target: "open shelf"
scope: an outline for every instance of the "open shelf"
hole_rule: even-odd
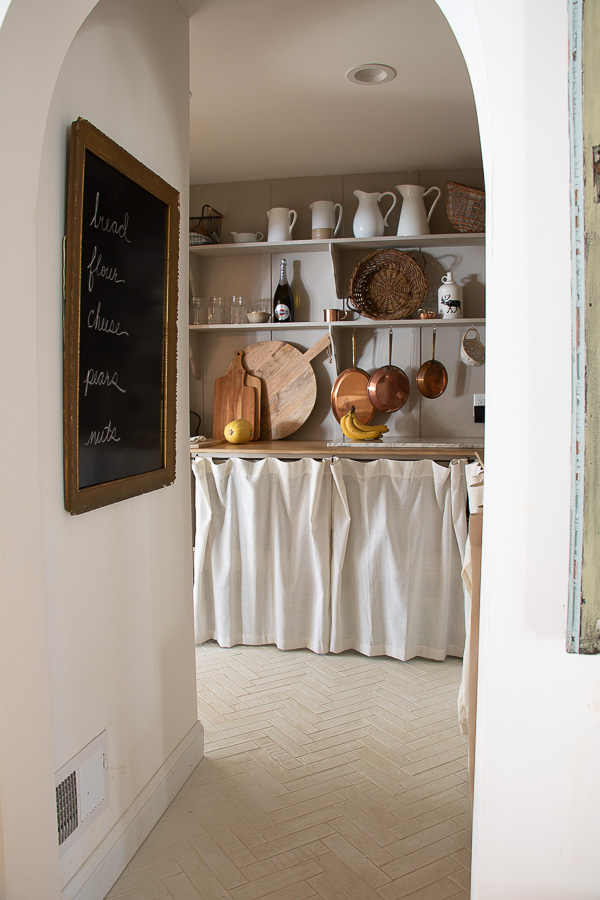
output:
[[[192,332],[268,331],[275,334],[279,331],[314,329],[345,328],[379,328],[386,327],[413,328],[430,327],[434,325],[438,327],[469,327],[473,325],[485,325],[485,318],[462,318],[446,319],[436,318],[430,319],[374,320],[362,317],[360,319],[334,322],[298,322],[277,324],[269,323],[254,324],[190,325],[188,329]]]
[[[294,240],[283,242],[266,242],[209,244],[193,245],[188,248],[191,254],[203,257],[221,257],[254,254],[277,254],[285,252],[324,252],[360,250],[369,251],[386,248],[398,248],[403,250],[453,246],[483,246],[485,242],[485,233],[448,233],[403,237],[390,235],[370,238],[335,238],[328,240]]]

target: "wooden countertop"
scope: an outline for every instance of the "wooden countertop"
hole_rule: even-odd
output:
[[[476,459],[483,460],[483,442],[475,440],[471,441],[411,441],[401,442],[398,438],[386,441],[385,436],[381,443],[368,442],[304,441],[285,439],[274,441],[259,441],[236,445],[224,441],[207,441],[205,445],[190,448],[191,456],[207,456],[215,458],[255,458],[274,457],[285,459],[308,457],[313,458],[330,458],[334,456],[368,460],[381,458],[405,460],[414,459],[431,459],[438,460],[461,459]]]

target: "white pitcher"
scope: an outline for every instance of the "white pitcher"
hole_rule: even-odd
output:
[[[433,186],[427,190],[419,185],[408,185],[396,185],[395,188],[403,198],[397,234],[399,236],[406,236],[430,234],[429,220],[441,194],[439,187]],[[433,192],[438,192],[427,213],[424,198]]]
[[[297,214],[296,210],[280,207],[267,210],[268,224],[268,230],[267,241],[272,242],[280,242],[292,240],[292,231],[297,218]]]
[[[342,204],[329,201],[322,200],[320,201],[315,201],[308,206],[312,212],[312,239],[326,239],[334,237],[338,231],[341,223],[343,212]]]
[[[353,225],[354,236],[362,238],[383,236],[388,219],[397,202],[396,196],[391,191],[368,193],[358,190],[353,191],[359,202],[357,211],[354,218]],[[393,201],[384,218],[378,205],[380,200],[386,196],[391,196]]]

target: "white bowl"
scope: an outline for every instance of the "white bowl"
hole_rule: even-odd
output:
[[[252,233],[236,233],[232,232],[233,237],[235,242],[247,243],[252,242],[256,242],[262,240],[263,236],[262,232]]]
[[[266,312],[262,311],[253,311],[246,314],[247,315],[248,322],[255,324],[268,322],[270,318],[270,314]]]

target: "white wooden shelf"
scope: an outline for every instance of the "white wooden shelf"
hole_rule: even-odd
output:
[[[269,323],[253,324],[189,325],[190,332],[227,332],[242,331],[246,332],[267,331],[275,334],[279,331],[315,329],[327,330],[331,327],[335,329],[362,328],[382,328],[397,327],[401,328],[440,327],[469,327],[473,325],[485,325],[485,318],[471,318],[445,319],[437,318],[429,319],[375,320],[362,317],[355,320],[332,322],[298,322],[277,324]]]
[[[191,245],[189,249],[191,254],[203,257],[221,257],[254,254],[278,254],[284,252],[331,252],[335,250],[357,250],[374,251],[378,249],[397,248],[404,250],[452,246],[483,246],[485,242],[485,233],[448,233],[403,237],[388,235],[382,237],[364,238],[336,238],[328,240],[294,240],[283,242],[258,242]]]

